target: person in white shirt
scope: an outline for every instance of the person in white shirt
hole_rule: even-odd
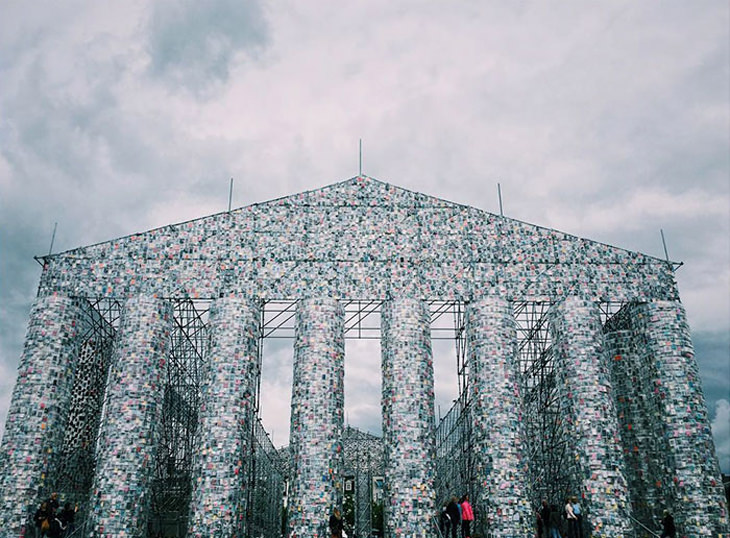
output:
[[[578,538],[576,533],[577,529],[577,518],[573,510],[573,505],[570,498],[568,498],[564,507],[565,517],[567,521],[567,534],[568,538]]]

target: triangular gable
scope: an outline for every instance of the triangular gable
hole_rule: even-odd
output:
[[[316,285],[322,293],[373,293],[377,295],[405,293],[423,296],[468,296],[487,288],[512,296],[536,292],[541,298],[575,292],[604,295],[612,282],[625,287],[633,277],[650,281],[649,294],[674,285],[662,260],[526,223],[398,187],[363,175],[329,186],[190,221],[164,227],[51,256],[52,265],[74,265],[75,278],[88,282],[81,288],[98,293],[114,293],[117,286],[125,293],[140,286],[140,281],[157,282],[168,294],[185,293],[212,295],[248,279],[253,290],[268,295],[304,293],[307,286]],[[629,293],[638,294],[638,283]],[[61,284],[45,280],[50,287]],[[599,279],[604,285],[593,285]]]

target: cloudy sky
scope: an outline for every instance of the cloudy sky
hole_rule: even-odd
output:
[[[358,139],[363,139],[365,174],[396,185],[498,213],[497,182],[501,184],[506,216],[664,258],[660,229],[664,230],[671,259],[685,262],[676,275],[689,318],[722,468],[730,473],[730,78],[730,9],[726,2],[695,0],[585,2],[577,1],[430,2],[240,1],[25,2],[5,0],[0,21],[0,420],[4,421],[40,270],[32,256],[48,253],[55,222],[59,223],[53,251],[60,251],[222,211],[228,206],[229,178],[235,178],[234,208],[320,187],[358,174]],[[364,429],[379,431],[379,378],[371,376],[380,359],[377,342],[348,341],[347,420]],[[287,443],[291,343],[278,341],[266,343],[263,418],[277,445]],[[451,349],[436,345],[437,394],[444,413],[455,393]]]

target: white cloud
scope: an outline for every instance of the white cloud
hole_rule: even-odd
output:
[[[721,470],[726,474],[730,474],[730,402],[724,398],[716,402],[714,417],[712,424],[712,429],[717,455],[720,465]]]

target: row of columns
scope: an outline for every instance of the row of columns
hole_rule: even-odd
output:
[[[173,312],[165,301],[152,297],[137,297],[127,300],[116,337],[91,499],[91,536],[144,536],[163,394],[162,387]],[[251,298],[226,297],[212,303],[210,313],[210,343],[205,368],[189,523],[189,536],[245,536],[247,441],[252,430],[254,393],[259,374],[260,310]],[[522,425],[516,326],[510,302],[496,296],[470,302],[467,309],[468,362],[475,471],[478,488],[473,505],[493,537],[516,537],[530,534],[533,520],[529,504],[524,433]],[[553,309],[552,324],[561,411],[574,452],[570,471],[576,489],[582,493],[593,536],[626,536],[631,526],[629,493],[621,451],[621,440],[603,331],[595,304],[571,297]],[[386,475],[386,536],[434,536],[434,399],[429,306],[417,299],[386,300],[382,308],[382,398]],[[51,488],[73,384],[77,313],[70,298],[40,297],[34,307],[0,452],[0,524],[14,536],[24,536],[28,528],[27,509]],[[301,299],[297,307],[291,425],[293,479],[289,510],[290,537],[326,536],[329,515],[342,501],[342,443],[344,404],[344,309],[339,301],[331,298]],[[671,394],[664,394],[666,410],[660,417],[669,432],[666,446],[675,459],[675,495],[681,496],[689,530],[687,536],[708,536],[727,525],[727,510],[713,522],[699,517],[709,501],[707,495],[695,496],[689,488],[708,474],[680,463],[698,446],[681,442],[682,435],[700,435],[700,443],[710,444],[704,454],[714,459],[705,416],[703,431],[686,433],[695,422],[698,403],[688,406]],[[694,359],[670,342],[656,341],[647,353],[653,354],[658,382],[689,375],[701,397]],[[677,331],[681,340],[686,322],[681,304],[666,302],[643,321],[648,335]]]

